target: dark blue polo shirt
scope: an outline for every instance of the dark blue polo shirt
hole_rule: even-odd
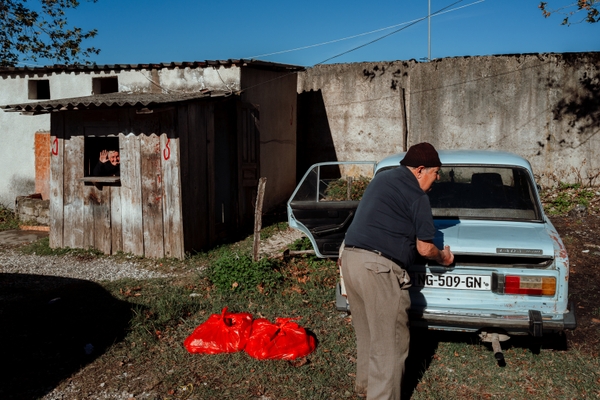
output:
[[[369,250],[376,250],[401,262],[406,266],[412,265],[416,256],[416,238],[423,240],[433,240],[436,230],[434,226],[428,195],[419,187],[417,179],[409,169],[403,166],[378,173],[369,184],[359,204],[353,221],[346,234],[345,241],[346,246],[353,246]]]

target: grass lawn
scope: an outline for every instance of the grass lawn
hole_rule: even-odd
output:
[[[63,393],[63,398],[172,399],[354,399],[355,341],[350,316],[335,310],[335,288],[338,272],[334,262],[305,255],[288,258],[259,268],[251,278],[270,284],[251,287],[240,284],[247,271],[228,267],[249,256],[252,237],[243,241],[180,261],[170,260],[149,261],[149,267],[177,272],[177,277],[139,281],[130,279],[104,283],[72,282],[39,292],[27,287],[31,295],[13,301],[6,293],[0,316],[0,337],[5,345],[1,353],[5,370],[0,388],[0,398],[40,399],[55,388]],[[499,367],[490,346],[479,343],[474,335],[414,330],[411,336],[411,353],[408,360],[403,399],[583,399],[600,397],[600,362],[597,349],[543,345],[540,351],[531,351],[531,341],[512,339],[504,344],[506,367]],[[213,313],[220,313],[225,306],[232,312],[249,312],[256,318],[297,317],[299,324],[314,333],[319,342],[316,351],[304,359],[293,361],[257,361],[243,352],[215,355],[189,354],[183,346],[184,339]],[[48,244],[38,243],[34,250],[40,255]],[[306,242],[293,245],[295,249],[306,248]],[[281,226],[265,228],[265,235]],[[15,286],[13,295],[18,295],[23,288]]]

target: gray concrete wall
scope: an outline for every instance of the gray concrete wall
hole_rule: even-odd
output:
[[[343,161],[364,160],[377,160],[383,155],[402,151],[405,145],[406,127],[406,90],[410,70],[414,67],[415,62],[388,62],[321,65],[300,73],[298,78],[300,107],[298,139],[299,143],[299,173],[304,173],[306,168],[314,162],[337,160]]]
[[[515,152],[530,160],[541,185],[548,186],[561,182],[592,184],[600,184],[600,139],[597,135],[600,129],[600,53],[570,53],[566,54],[516,55],[449,58],[426,63],[409,62],[367,63],[317,66],[299,75],[299,98],[319,92],[323,105],[310,105],[318,109],[304,107],[299,119],[322,112],[321,124],[299,130],[299,142],[304,137],[306,148],[318,148],[318,143],[329,143],[334,150],[308,156],[313,161],[331,160],[334,153],[337,160],[377,160],[402,149],[402,126],[406,110],[406,146],[428,140],[439,148],[451,149],[464,148],[505,150]],[[404,88],[404,109],[399,100]]]

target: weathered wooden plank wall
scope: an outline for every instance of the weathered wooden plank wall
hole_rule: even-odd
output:
[[[178,112],[179,117],[178,126],[180,135],[182,190],[182,205],[183,213],[182,217],[184,234],[185,251],[197,250],[210,244],[208,228],[208,198],[214,195],[207,191],[209,187],[207,172],[207,132],[210,128],[214,132],[214,120],[214,113],[212,104],[208,105],[196,103],[180,106]]]
[[[78,248],[87,248],[84,238],[85,227],[83,218],[84,212],[84,201],[83,184],[77,180],[82,176],[84,158],[83,154],[84,144],[84,136],[77,135],[77,125],[71,124],[66,126],[67,132],[66,139],[64,145],[64,169],[63,173],[64,181],[64,235],[63,244],[65,247]]]
[[[83,224],[83,245],[80,247],[87,248],[95,248],[95,230],[94,209],[100,198],[102,197],[97,195],[97,189],[92,186],[87,186],[79,182],[78,177],[74,183],[78,186],[81,184],[81,190],[83,194],[82,222]]]
[[[64,113],[56,113],[51,120],[51,130],[54,134],[51,137],[51,152],[50,175],[50,222],[49,243],[51,248],[58,248],[63,247],[63,231],[64,219],[63,198],[64,194],[63,189],[63,171],[64,149]]]
[[[164,257],[164,244],[163,239],[164,235],[163,222],[162,197],[162,176],[160,156],[160,138],[154,133],[148,135],[140,133],[141,171],[142,209],[144,221],[143,228],[144,254],[149,257],[158,258]]]
[[[115,254],[123,251],[123,240],[122,217],[121,190],[121,186],[114,186],[110,188],[111,199],[110,199],[111,207],[110,205],[111,243],[111,253]]]
[[[139,137],[131,133],[127,135],[120,135],[120,147],[122,151],[121,158],[121,199],[122,221],[123,243],[123,252],[138,255],[143,255],[143,220],[142,203],[141,180],[141,163],[140,144]]]
[[[180,168],[179,160],[180,160],[179,140],[174,138],[169,138],[167,133],[160,136],[160,147],[162,151],[161,164],[162,162],[163,215],[164,227],[164,247],[165,257],[183,258],[185,256],[184,245],[182,215],[181,189]]]
[[[239,168],[238,185],[240,189],[238,198],[240,222],[243,226],[251,226],[254,219],[254,209],[252,205],[256,197],[258,184],[260,167],[259,162],[260,158],[259,133],[258,122],[259,124],[258,111],[254,107],[248,104],[240,104],[238,111],[238,164]]]
[[[106,254],[111,254],[112,250],[111,214],[111,186],[103,186],[100,190],[92,186],[86,186],[91,189],[90,198],[90,204],[93,227],[93,233],[94,241],[92,247],[102,251]]]
[[[189,163],[190,155],[191,151],[190,146],[190,140],[189,136],[190,126],[188,119],[188,104],[183,104],[177,106],[177,123],[179,138],[180,160],[181,195],[182,211],[182,219],[184,251],[188,251],[189,245],[195,234],[195,224],[190,223],[190,218],[193,218],[192,211],[189,202],[192,182],[190,177],[191,171]]]
[[[111,255],[120,251],[155,258],[170,257],[183,258],[186,251],[206,247],[214,237],[214,181],[208,176],[214,176],[214,106],[205,104],[191,103],[150,115],[136,115],[134,109],[118,113],[118,123],[107,110],[97,111],[69,112],[67,119],[62,112],[53,116],[53,132],[63,132],[56,139],[56,153],[51,163],[52,215],[52,247],[95,248]],[[120,182],[116,185],[99,183],[95,185],[83,181],[86,137],[108,137],[116,135],[119,139],[120,165]]]
[[[201,197],[206,200],[205,226],[207,231],[207,240],[203,246],[212,245],[216,239],[215,208],[215,173],[216,175],[215,166],[215,108],[213,103],[208,103],[203,109],[202,115],[204,116],[206,150],[205,151],[206,159],[205,163],[206,167],[206,177],[207,181],[205,191]]]

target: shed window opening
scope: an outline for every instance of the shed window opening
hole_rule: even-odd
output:
[[[92,94],[97,94],[118,93],[118,79],[115,75],[115,77],[92,78]]]
[[[84,174],[85,177],[101,177],[120,176],[120,164],[119,141],[119,137],[85,137]]]
[[[38,80],[28,80],[28,99],[35,100],[33,99],[41,100],[46,99],[50,99],[50,87],[49,80]]]

